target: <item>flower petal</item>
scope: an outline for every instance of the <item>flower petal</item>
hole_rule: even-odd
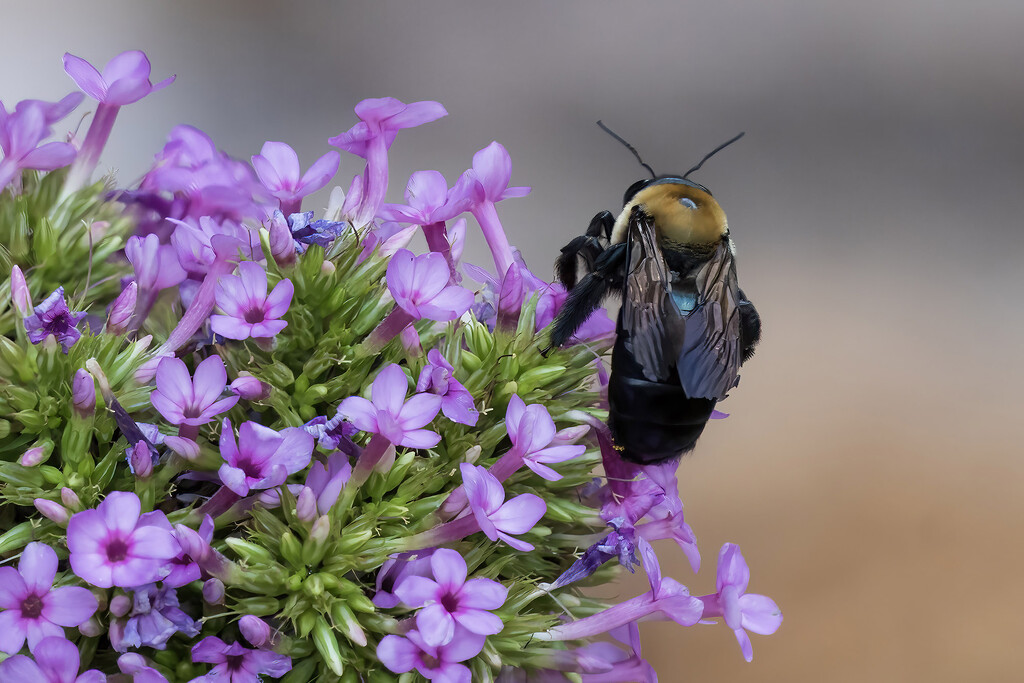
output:
[[[128,535],[136,528],[141,512],[141,503],[137,495],[131,492],[116,491],[109,493],[97,509],[103,517],[103,521],[107,529]]]
[[[5,566],[7,567],[0,567],[0,608],[8,609],[17,609],[28,594],[29,590],[23,578],[14,567]]]
[[[420,609],[416,616],[416,625],[423,640],[426,644],[435,647],[443,645],[451,641],[455,632],[455,621],[450,613],[439,603],[432,603]]]
[[[408,389],[408,379],[400,366],[392,363],[379,372],[372,384],[371,390],[372,402],[377,409],[383,411],[396,418],[400,415]]]
[[[405,673],[411,671],[419,661],[420,649],[406,638],[394,635],[386,635],[377,646],[377,656],[381,663],[394,673]]]
[[[340,153],[332,150],[320,157],[307,171],[302,177],[299,185],[296,189],[296,194],[303,196],[310,194],[324,187],[336,174],[340,165]]]
[[[78,626],[90,618],[98,608],[98,602],[95,596],[87,589],[77,586],[63,586],[50,592],[44,599],[44,606],[42,612],[44,618],[60,626],[69,627]]]
[[[431,557],[430,563],[435,580],[444,592],[457,593],[465,584],[467,576],[467,564],[461,554],[456,550],[442,548],[436,551]]]
[[[49,591],[53,584],[57,568],[57,555],[51,547],[41,542],[32,542],[27,545],[22,552],[18,567],[18,573],[24,578],[27,589],[32,592],[41,595]]]
[[[266,318],[280,318],[287,312],[294,294],[294,286],[290,279],[284,278],[275,285],[271,292],[266,298],[264,306],[264,310]]]
[[[547,509],[544,500],[533,494],[526,493],[517,496],[507,501],[496,511],[488,516],[499,530],[511,534],[521,534],[530,531],[544,515]]]
[[[301,170],[297,154],[287,143],[269,141],[264,143],[260,155],[270,163],[274,170],[278,180],[277,187],[266,186],[272,190],[281,189],[294,190],[300,181]]]
[[[460,609],[456,617],[459,624],[474,633],[485,635],[492,635],[500,633],[503,629],[504,624],[498,616],[490,612],[478,609]]]
[[[65,71],[85,94],[97,101],[102,101],[106,94],[106,86],[100,73],[88,61],[66,52],[63,57],[63,63]]]
[[[504,603],[507,597],[507,588],[497,581],[484,578],[475,578],[467,581],[460,597],[460,606],[478,609],[491,610],[500,608]]]
[[[25,623],[18,610],[5,610],[0,613],[0,651],[10,654],[14,654],[21,650],[24,644],[26,635],[23,624]],[[0,672],[4,671],[3,664],[0,664]],[[30,678],[25,680],[35,680]]]
[[[368,400],[358,396],[353,396],[343,400],[337,409],[340,414],[344,415],[345,419],[362,431],[375,433],[378,429],[377,418],[377,408]]]

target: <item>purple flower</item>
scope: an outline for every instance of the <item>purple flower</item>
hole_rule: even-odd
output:
[[[220,450],[225,463],[221,465],[218,474],[223,484],[239,496],[245,496],[253,489],[265,489],[283,484],[288,475],[304,469],[309,463],[314,445],[313,437],[300,428],[286,428],[279,432],[254,422],[245,422],[240,426],[238,442],[236,443],[230,420],[224,419],[220,440]]]
[[[609,635],[630,648],[629,654],[609,643],[595,643],[584,647],[577,651],[577,656],[585,656],[593,660],[602,660],[609,668],[599,673],[585,673],[582,677],[583,683],[616,683],[620,681],[636,681],[646,683],[657,683],[658,677],[652,666],[641,657],[641,649],[638,625],[634,622],[627,625],[611,630]]]
[[[171,636],[180,631],[190,638],[198,635],[201,629],[201,623],[194,620],[179,608],[179,604],[175,589],[167,587],[157,589],[154,583],[134,589],[132,609],[123,628],[122,638],[113,645],[117,651],[124,652],[129,647],[150,647],[163,650]]]
[[[465,560],[457,551],[449,549],[437,549],[430,558],[433,580],[420,576],[408,576],[400,583],[395,586],[395,593],[408,607],[421,608],[416,617],[416,625],[426,644],[435,647],[449,643],[454,636],[456,623],[473,633],[484,635],[491,635],[501,632],[503,625],[501,619],[487,610],[499,609],[504,604],[508,590],[498,582],[484,578],[477,578],[467,581],[467,566]]]
[[[4,155],[0,163],[0,190],[16,179],[15,190],[20,188],[19,174],[23,169],[52,170],[71,164],[76,155],[75,148],[67,142],[53,142],[39,145],[50,133],[49,125],[53,120],[53,107],[59,106],[38,102],[22,102],[10,115],[0,104],[0,147]]]
[[[136,102],[152,92],[162,89],[174,81],[173,75],[154,85],[150,82],[151,65],[145,54],[140,51],[126,51],[112,58],[104,68],[102,74],[87,61],[68,53],[63,57],[65,71],[87,95],[98,102],[120,106]]]
[[[511,162],[508,151],[496,141],[474,154],[471,175],[480,186],[479,193],[484,197],[471,210],[480,225],[487,243],[493,255],[499,276],[503,276],[514,261],[511,248],[497,215],[495,204],[499,201],[509,198],[526,196],[530,191],[529,187],[508,187],[511,174]]]
[[[168,587],[181,587],[200,579],[202,575],[201,569],[191,557],[182,549],[181,553],[171,559],[170,564],[171,569],[169,574],[163,578],[163,586]],[[214,520],[207,514],[203,519],[196,533],[199,539],[208,544],[212,541],[214,530]],[[165,528],[169,531],[174,531],[168,522]]]
[[[431,573],[431,565],[430,558],[436,550],[431,548],[411,553],[399,553],[390,557],[383,564],[377,574],[376,581],[376,592],[372,600],[377,607],[387,609],[398,606],[401,601],[394,592],[395,587],[411,576],[420,576],[425,577]]]
[[[231,392],[246,400],[257,401],[263,400],[269,397],[271,393],[272,387],[262,382],[255,377],[247,373],[240,373],[238,377],[230,383],[229,388]]]
[[[782,622],[782,615],[776,603],[770,598],[763,595],[746,593],[750,576],[749,569],[737,544],[725,543],[720,550],[716,580],[716,593],[699,598],[703,603],[703,618],[723,616],[728,627],[733,630],[746,661],[752,661],[752,647],[747,631],[769,636],[778,629]]]
[[[136,278],[139,288],[147,292],[156,292],[180,284],[188,275],[179,263],[179,259],[175,247],[169,244],[161,244],[157,235],[151,234],[143,237],[137,235],[129,238],[125,247],[125,254],[135,270]]]
[[[196,426],[206,424],[216,416],[228,410],[240,399],[234,395],[220,399],[226,385],[227,376],[223,361],[219,356],[214,355],[205,359],[197,366],[194,379],[190,377],[183,361],[172,357],[161,359],[156,372],[156,389],[150,395],[151,404],[170,424]]]
[[[344,133],[330,139],[329,144],[366,159],[366,164],[361,185],[361,202],[353,218],[355,227],[359,228],[371,222],[382,202],[386,193],[388,181],[388,167],[387,152],[400,129],[415,127],[430,122],[447,115],[447,111],[438,102],[424,101],[407,104],[393,98],[365,99],[356,105],[355,112],[361,121]]]
[[[622,524],[622,520],[613,520],[608,523],[614,530],[605,537],[592,545],[566,570],[552,584],[553,588],[560,588],[590,576],[607,561],[617,557],[622,566],[633,572],[633,565],[638,563],[635,551],[635,532],[632,527]]]
[[[416,386],[417,392],[428,392],[441,397],[441,410],[446,417],[455,422],[467,425],[475,425],[479,417],[473,398],[469,391],[453,377],[454,368],[435,348],[427,353],[428,364],[422,368]]]
[[[48,336],[52,334],[60,344],[66,354],[82,335],[75,327],[86,317],[86,312],[74,313],[69,309],[64,298],[64,289],[61,285],[39,305],[34,308],[33,314],[25,318],[23,322],[30,341],[34,344],[40,343]]]
[[[239,629],[245,639],[253,646],[259,648],[270,642],[272,638],[272,634],[270,626],[264,620],[252,615],[243,615],[239,621]]]
[[[394,635],[387,635],[379,643],[377,649],[377,658],[393,673],[406,673],[414,669],[429,680],[447,683],[471,683],[471,673],[468,667],[459,663],[475,656],[482,651],[485,637],[458,626],[455,635],[446,645],[432,646],[426,643],[421,633],[416,630],[409,631],[405,637]]]
[[[510,534],[520,535],[531,530],[546,512],[546,505],[541,498],[533,494],[521,494],[505,502],[505,492],[500,482],[483,467],[462,463],[460,467],[469,504],[481,530],[492,541],[501,540],[520,551],[529,551],[535,549],[532,544],[513,538]]]
[[[358,449],[350,437],[360,431],[354,425],[346,421],[344,413],[336,412],[335,416],[328,420],[325,416],[318,416],[304,424],[302,428],[314,437],[320,447],[326,450],[333,450],[338,449],[349,455],[358,455]]]
[[[474,203],[482,198],[482,188],[465,172],[450,190],[441,172],[431,170],[414,172],[410,177],[405,193],[407,205],[393,204],[384,204],[378,214],[386,220],[405,222],[421,226],[425,226],[449,220],[468,210]]]
[[[160,580],[167,575],[169,562],[182,551],[173,535],[159,520],[167,522],[163,512],[151,512],[140,516],[141,504],[135,493],[116,491],[109,494],[97,508],[83,511],[72,516],[66,529],[71,568],[80,578],[98,587],[108,588],[112,586],[133,587]]]
[[[273,677],[280,677],[292,669],[291,658],[266,649],[250,649],[237,642],[229,644],[214,636],[208,636],[198,643],[191,650],[193,662],[204,662],[217,664],[208,674],[195,679],[190,683],[259,683],[261,674]]]
[[[320,157],[302,176],[297,154],[287,143],[267,141],[263,146],[259,155],[252,156],[251,161],[260,180],[273,196],[280,200],[282,212],[289,214],[298,211],[302,198],[324,187],[337,172],[340,162],[340,154],[333,150]]]
[[[75,413],[80,419],[87,419],[93,415],[95,410],[95,382],[93,377],[84,369],[78,369],[73,377],[72,386],[72,406]]]
[[[214,332],[230,339],[243,340],[248,338],[273,337],[287,326],[287,322],[279,319],[288,311],[294,292],[294,286],[288,278],[282,278],[268,296],[266,271],[256,262],[244,261],[239,264],[239,276],[225,275],[218,281],[216,297],[217,304],[226,315],[212,315],[210,319],[211,327]]]
[[[105,330],[108,334],[120,335],[125,333],[136,310],[139,286],[137,281],[131,281],[122,291],[108,309],[108,315]]]
[[[0,612],[0,650],[9,654],[17,654],[27,639],[30,650],[34,650],[41,640],[49,636],[64,638],[63,627],[77,626],[88,620],[98,608],[98,602],[91,592],[84,588],[75,586],[52,587],[56,574],[58,559],[52,548],[40,542],[31,542],[23,549],[17,571],[12,567],[0,567],[0,606],[4,611]]]
[[[386,278],[388,287],[397,305],[416,319],[425,318],[442,322],[456,319],[466,312],[473,303],[474,295],[469,289],[449,284],[450,269],[444,256],[435,252],[414,256],[409,250],[401,249],[393,255],[387,267]]]
[[[556,439],[562,432],[556,433],[555,425],[546,408],[540,404],[530,404],[528,407],[518,395],[513,394],[510,399],[506,414],[506,428],[513,445],[513,452],[522,459],[524,464],[539,476],[550,481],[557,481],[562,477],[546,464],[562,462],[580,456],[587,448],[582,445],[561,445],[561,440]],[[554,441],[560,445],[551,446]]]
[[[346,398],[337,409],[353,424],[362,431],[379,434],[392,443],[410,448],[429,448],[435,446],[442,438],[435,432],[421,428],[433,420],[440,408],[441,397],[431,394],[417,393],[406,402],[408,383],[406,375],[398,365],[390,364],[378,373],[372,384],[371,391],[372,401],[356,396]]]
[[[32,652],[34,660],[22,655],[13,656],[0,663],[0,681],[18,681],[24,683],[106,683],[106,676],[98,670],[93,669],[78,675],[80,663],[80,653],[74,644],[62,637],[48,637],[41,640]]]
[[[350,227],[348,223],[324,220],[312,220],[313,211],[301,213],[293,213],[288,216],[287,224],[294,242],[299,244],[298,248],[300,252],[305,250],[305,245],[318,245],[325,249],[346,230]],[[275,212],[275,223],[279,225],[277,215],[281,212]]]
[[[123,674],[132,675],[132,683],[168,683],[166,678],[155,669],[149,666],[146,660],[142,655],[135,653],[127,653],[120,656],[117,661],[120,670]]]
[[[315,499],[316,510],[319,515],[326,515],[334,504],[351,475],[352,469],[347,456],[342,453],[334,453],[328,457],[326,467],[319,460],[312,463],[306,479],[304,489],[311,491]]]
[[[676,512],[669,512],[660,507],[651,510],[652,521],[636,526],[636,532],[649,542],[669,538],[675,541],[689,561],[694,572],[699,572],[701,558],[694,533],[689,524],[685,522],[681,508]]]
[[[19,266],[13,265],[11,271],[10,279],[11,301],[19,316],[23,318],[30,315],[33,307],[31,295],[23,272]],[[0,104],[0,110],[2,110],[2,104]]]

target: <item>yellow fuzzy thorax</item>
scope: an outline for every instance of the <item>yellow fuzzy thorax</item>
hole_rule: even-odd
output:
[[[649,186],[638,192],[624,208],[617,218],[610,242],[614,244],[625,240],[629,217],[633,207],[638,205],[653,218],[658,234],[659,242],[680,245],[697,245],[717,242],[729,230],[725,214],[715,199],[708,193],[698,188],[683,184],[666,183]],[[690,208],[680,203],[683,198],[689,199],[696,204],[696,208]]]

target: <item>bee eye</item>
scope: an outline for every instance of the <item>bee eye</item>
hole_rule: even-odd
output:
[[[697,204],[689,198],[683,197],[678,200],[681,205],[690,209],[697,209]]]

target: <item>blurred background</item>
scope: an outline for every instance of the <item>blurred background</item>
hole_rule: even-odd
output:
[[[268,139],[286,141],[298,150],[304,166],[329,149],[325,140],[354,124],[353,104],[366,97],[440,100],[450,116],[400,135],[392,150],[390,201],[399,200],[410,172],[433,167],[453,182],[478,150],[496,138],[512,153],[514,185],[531,185],[534,193],[499,207],[506,228],[534,271],[549,277],[556,252],[602,209],[618,210],[624,188],[645,175],[627,151],[593,125],[599,117],[634,144],[657,171],[680,173],[741,129],[748,135],[696,174],[726,209],[738,248],[740,281],[764,319],[764,339],[732,397],[720,406],[732,417],[712,424],[679,471],[683,501],[705,557],[695,578],[675,546],[659,547],[667,572],[699,594],[713,591],[716,551],[726,540],[739,543],[752,569],[751,591],[773,596],[786,618],[773,637],[753,636],[755,660],[747,665],[727,628],[644,624],[645,653],[664,681],[1020,681],[1024,667],[1024,484],[1020,294],[1024,285],[1024,4],[1016,0],[863,0],[856,2],[633,0],[366,2],[188,1],[153,3],[105,0],[83,3],[36,0],[4,8],[0,96],[7,105],[27,97],[54,99],[75,89],[59,62],[65,49],[100,65],[124,49],[145,49],[154,65],[154,81],[176,72],[173,86],[121,111],[102,165],[128,184],[142,174],[174,124],[196,124],[229,153],[247,160]],[[466,260],[489,262],[481,236],[473,232]],[[347,184],[363,161],[344,157],[337,182]],[[646,590],[641,574],[620,585],[623,598]],[[323,208],[321,192],[306,208]]]

